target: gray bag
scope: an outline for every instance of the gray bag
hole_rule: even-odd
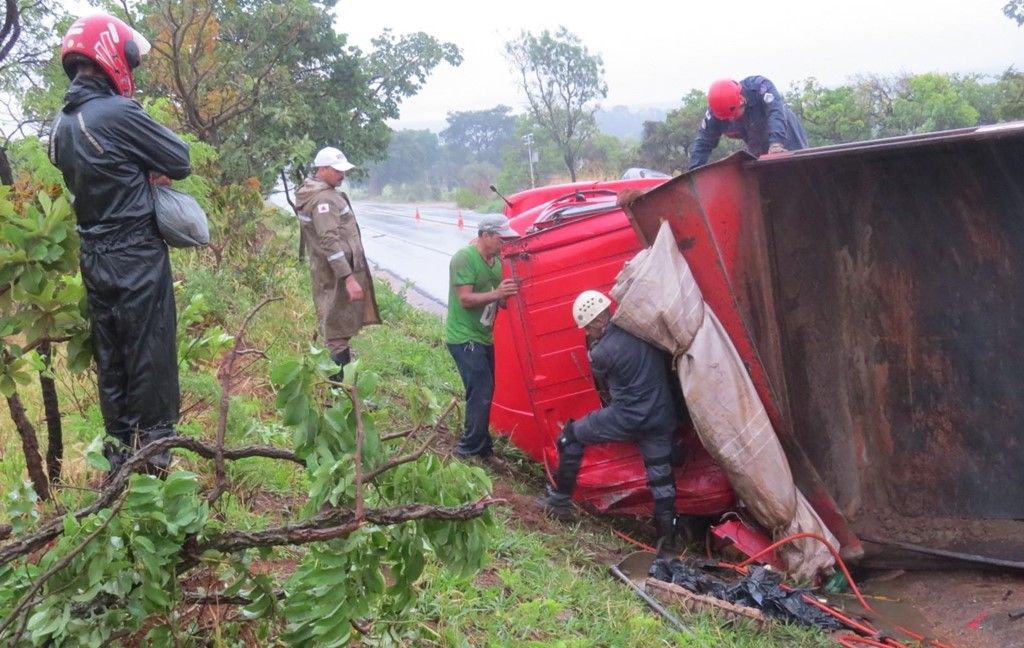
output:
[[[164,185],[151,185],[154,196],[157,225],[162,237],[169,246],[178,248],[199,247],[207,245],[210,239],[208,223],[205,213],[196,200],[187,194]]]

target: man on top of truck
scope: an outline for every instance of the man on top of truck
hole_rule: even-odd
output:
[[[749,152],[756,156],[803,149],[809,145],[800,120],[786,104],[781,94],[771,81],[761,76],[750,76],[738,82],[731,79],[721,79],[714,82],[708,92],[708,109],[702,121],[690,158],[690,170],[707,163],[711,153],[717,146],[722,135],[743,140]]]

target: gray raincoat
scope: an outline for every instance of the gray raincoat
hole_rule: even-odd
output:
[[[307,178],[296,192],[298,216],[303,236],[308,246],[311,274],[311,285],[321,334],[325,341],[351,338],[358,333],[363,325],[381,323],[374,292],[372,279],[362,245],[360,231],[350,202],[346,194],[315,178]],[[353,273],[364,292],[365,298],[357,302],[350,301],[344,280]]]

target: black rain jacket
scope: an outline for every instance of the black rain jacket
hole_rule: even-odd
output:
[[[66,104],[55,118],[49,146],[50,161],[62,171],[66,185],[73,196],[78,228],[84,240],[120,238],[149,225],[154,217],[154,201],[147,174],[154,170],[173,179],[183,179],[191,173],[188,145],[148,115],[136,101],[116,94],[104,77],[77,75],[65,95]]]

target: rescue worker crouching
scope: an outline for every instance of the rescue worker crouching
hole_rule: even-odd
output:
[[[592,370],[597,378],[606,382],[610,398],[609,405],[576,421],[570,420],[565,424],[557,441],[559,461],[554,477],[555,485],[540,502],[546,513],[563,520],[573,517],[571,500],[586,447],[604,442],[631,441],[637,443],[643,458],[654,503],[654,522],[657,532],[659,554],[666,555],[677,553],[675,522],[675,485],[672,462],[673,440],[678,424],[677,408],[670,388],[668,365],[663,352],[612,323],[609,298],[598,291],[588,290],[578,296],[573,305],[573,318],[593,343],[589,353]]]
[[[338,148],[326,147],[317,153],[313,161],[314,175],[306,179],[296,192],[296,208],[302,234],[308,245],[312,292],[321,335],[333,359],[342,369],[332,379],[341,381],[344,366],[351,361],[350,341],[364,325],[381,323],[369,267],[363,249],[360,232],[350,200],[346,194],[337,190],[345,179],[346,173],[354,167]]]

